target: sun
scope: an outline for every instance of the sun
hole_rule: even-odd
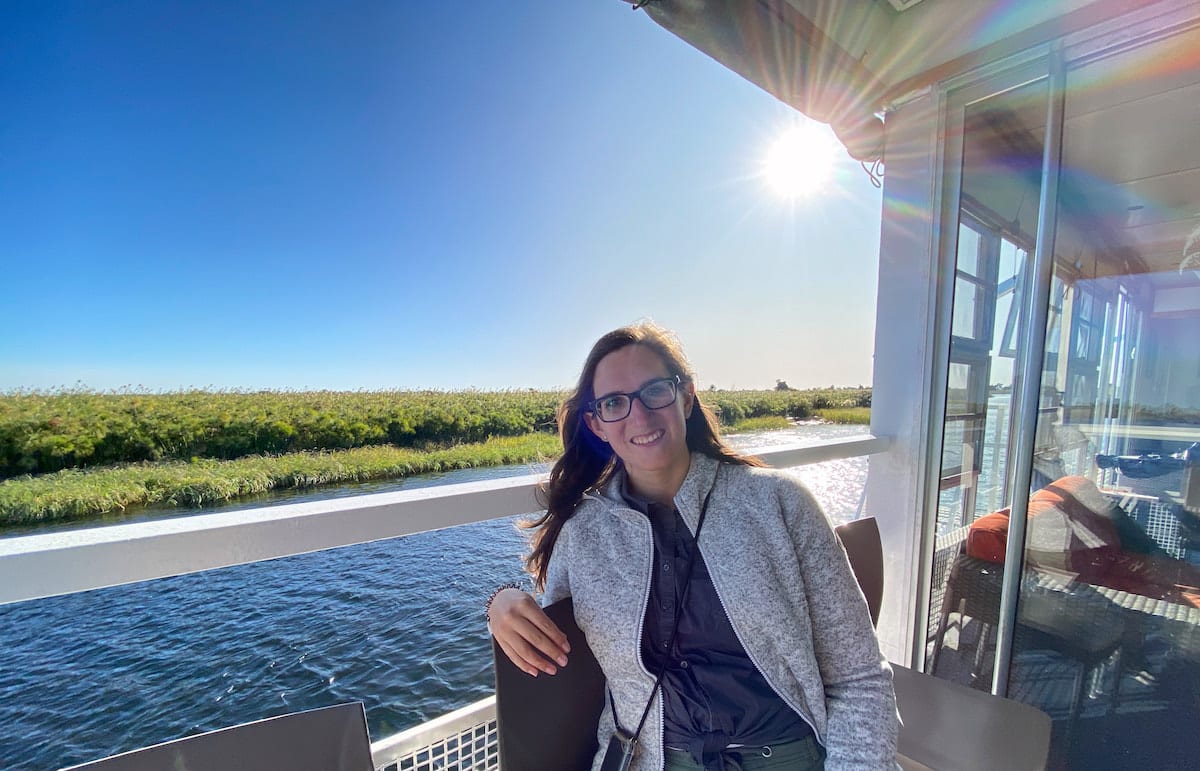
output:
[[[788,199],[806,198],[824,190],[831,180],[836,157],[841,148],[830,129],[822,124],[810,121],[805,121],[788,128],[770,147],[764,159],[762,175],[769,187],[779,196]]]

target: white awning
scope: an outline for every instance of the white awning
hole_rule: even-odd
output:
[[[875,115],[884,85],[880,79],[808,17],[784,0],[656,0],[642,6],[649,16],[666,29],[811,118],[829,124],[852,156],[868,163],[882,156],[883,128],[881,119]],[[853,4],[857,10],[842,15],[844,25],[865,21],[865,14],[875,7],[869,3]]]
[[[1118,14],[1128,0],[1059,0],[1055,2],[998,3],[979,0],[653,0],[623,0],[645,11],[659,25],[811,118],[829,124],[852,156],[867,163],[879,159],[883,151],[883,124],[880,116],[894,100],[1006,53],[1027,48]]]

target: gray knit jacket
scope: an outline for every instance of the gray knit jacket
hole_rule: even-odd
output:
[[[744,649],[776,693],[810,724],[827,752],[826,769],[894,769],[898,722],[890,668],[880,652],[864,599],[843,551],[817,503],[799,481],[779,471],[727,464],[694,452],[688,474],[673,501],[694,534],[705,495],[716,480],[699,544],[718,596]],[[549,562],[543,603],[573,597],[575,616],[605,674],[622,727],[633,732],[651,693],[655,677],[644,668],[640,654],[643,622],[650,590],[654,538],[647,518],[624,503],[619,475],[598,493],[586,495],[560,533]],[[656,771],[663,768],[661,698],[656,695],[631,766],[634,771]],[[600,751],[592,768],[597,769],[614,727],[611,706],[606,705],[598,731]]]

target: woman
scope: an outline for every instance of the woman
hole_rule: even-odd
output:
[[[817,504],[799,482],[729,448],[720,440],[714,415],[696,396],[694,378],[677,342],[665,330],[645,323],[609,332],[592,347],[575,390],[558,411],[565,452],[552,469],[546,488],[547,513],[537,521],[528,567],[547,604],[572,596],[575,616],[606,676],[610,698],[600,722],[597,767],[616,725],[633,734],[650,702],[631,768],[672,770],[725,769],[893,768],[897,725],[890,669],[880,653],[864,600],[842,550]],[[570,653],[564,636],[527,593],[505,587],[488,601],[490,630],[512,662],[530,674],[554,674]]]

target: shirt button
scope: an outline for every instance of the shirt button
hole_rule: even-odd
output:
[[[663,572],[670,572],[671,568],[669,563],[663,563],[662,568]]]
[[[671,607],[670,603],[663,603],[660,608],[664,611],[668,611],[672,608]]]
[[[682,669],[686,669],[690,666],[686,660],[682,660],[679,665]]]
[[[668,641],[664,641],[662,644],[662,646],[664,649],[668,647],[669,642]]]

